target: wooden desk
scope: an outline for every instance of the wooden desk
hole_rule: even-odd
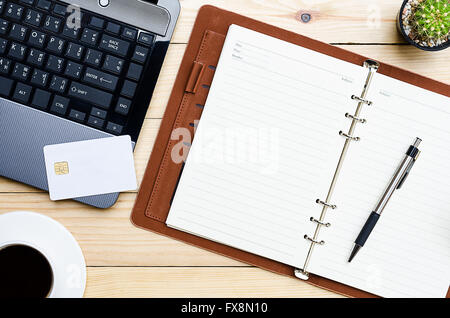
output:
[[[73,202],[54,203],[49,200],[48,194],[24,185],[0,178],[0,213],[17,210],[35,211],[49,216],[59,221],[71,231],[82,247],[88,267],[88,278],[85,296],[90,297],[318,297],[334,297],[339,295],[312,286],[299,280],[282,277],[158,235],[135,228],[128,219],[137,193],[125,193],[121,195],[117,204],[109,210],[98,210]],[[424,75],[450,84],[450,50],[432,53],[424,52],[405,44],[398,34],[395,25],[396,17],[401,1],[395,0],[237,0],[181,0],[182,8],[181,16],[152,101],[135,154],[138,179],[142,177],[189,35],[199,7],[207,3],[222,7],[338,46]],[[304,11],[312,16],[311,22],[303,23],[299,18]]]

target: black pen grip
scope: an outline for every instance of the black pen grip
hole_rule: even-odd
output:
[[[360,246],[362,247],[371,233],[376,224],[378,220],[380,215],[373,211],[370,215],[361,231],[355,241],[355,244]]]

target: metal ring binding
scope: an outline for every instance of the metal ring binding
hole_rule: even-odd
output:
[[[325,241],[321,240],[322,241],[317,241],[312,238],[311,239],[308,235],[304,235],[304,239],[308,240],[309,241],[310,241],[315,244],[324,245],[325,243]]]
[[[377,61],[368,59],[364,63],[364,67],[366,67],[374,71],[377,71],[380,65],[379,64]]]
[[[303,280],[308,280],[309,278],[309,273],[305,271],[302,269],[296,268],[294,271],[295,276],[300,279]]]
[[[355,95],[353,95],[350,97],[354,100],[358,100],[359,102],[367,104],[368,106],[372,105],[372,102],[368,100],[362,98]]]
[[[336,205],[327,203],[319,199],[318,200],[317,198],[316,203],[320,204],[324,206],[326,206],[332,209],[336,209],[337,207]]]
[[[357,117],[348,113],[347,114],[346,112],[345,117],[349,118],[353,120],[355,120],[361,123],[366,123],[367,121],[366,119]]]
[[[343,132],[344,131],[340,131],[339,134],[340,135],[346,138],[351,140],[358,141],[360,140],[360,137],[358,137],[352,136],[348,134]]]
[[[343,156],[350,145],[350,140],[360,141],[359,137],[352,136],[355,126],[358,122],[363,123],[368,122],[364,119],[358,117],[364,104],[372,105],[371,101],[365,99],[374,75],[377,71],[379,67],[379,63],[373,60],[364,60],[364,67],[368,68],[368,72],[362,92],[359,98],[353,94],[351,99],[359,101],[354,115],[346,114],[345,117],[352,119],[352,124],[347,134],[340,130],[339,134],[347,139],[346,140],[336,170],[328,194],[328,198],[332,192],[341,168],[342,168]],[[313,217],[310,218],[310,221],[315,223],[316,230],[314,235],[311,239],[308,235],[304,235],[304,239],[310,242],[309,245],[309,249],[302,267],[296,268],[294,272],[295,276],[306,281],[308,278],[309,274],[307,269],[310,262],[312,253],[315,245],[317,244],[321,245],[325,244],[325,241],[317,239],[318,232],[322,225],[326,226],[330,226],[330,223],[322,222],[321,219],[325,219],[326,211],[326,206],[334,209],[338,207],[318,199],[315,202],[324,206],[320,220],[318,220]]]
[[[326,227],[330,227],[331,225],[332,224],[328,222],[326,223],[316,219],[314,217],[310,217],[310,221]]]

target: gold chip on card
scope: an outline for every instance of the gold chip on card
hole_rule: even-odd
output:
[[[56,162],[54,165],[55,174],[58,175],[65,175],[69,174],[69,167],[68,162],[64,161],[65,162]]]

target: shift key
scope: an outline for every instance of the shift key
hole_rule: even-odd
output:
[[[85,101],[96,105],[104,109],[109,109],[112,99],[112,94],[107,93],[97,89],[75,82],[72,82],[69,91],[69,96],[75,97]]]
[[[87,69],[83,78],[83,81],[87,83],[92,84],[99,87],[110,91],[114,91],[116,88],[118,80],[118,77],[90,68],[87,68]]]

